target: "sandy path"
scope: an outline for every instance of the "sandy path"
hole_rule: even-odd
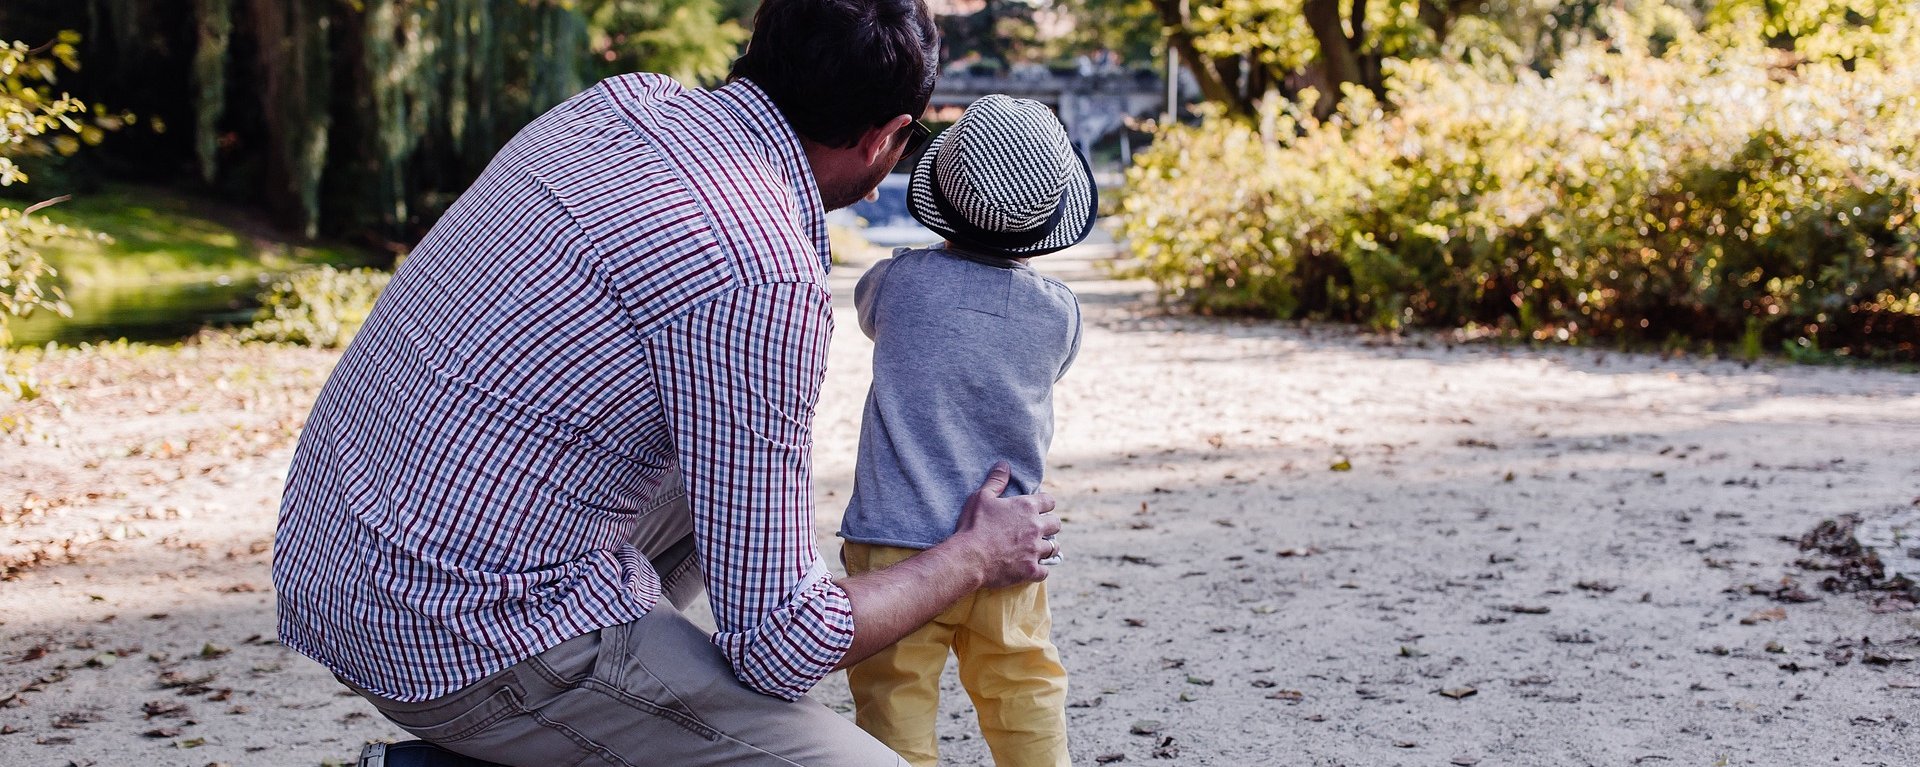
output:
[[[1818,590],[1787,541],[1838,512],[1886,515],[1920,502],[1920,376],[1885,371],[1719,363],[1567,349],[1530,350],[1388,342],[1341,329],[1162,317],[1142,297],[1143,285],[1103,279],[1095,245],[1040,262],[1079,290],[1090,321],[1084,352],[1062,386],[1051,484],[1067,515],[1067,562],[1051,581],[1057,637],[1073,676],[1075,763],[1262,764],[1912,764],[1920,760],[1920,660],[1920,618]],[[273,644],[266,548],[292,432],[331,360],[321,353],[212,346],[186,350],[54,356],[34,368],[50,397],[0,411],[32,422],[0,429],[0,563],[17,567],[0,600],[0,764],[310,765],[349,758],[366,739],[400,736],[313,664]],[[844,308],[818,427],[821,528],[825,548],[849,487],[868,346]],[[942,731],[952,764],[987,761],[958,688]],[[1821,601],[1783,604],[1746,589],[1775,589],[1790,575]],[[844,710],[844,683],[834,678],[817,695]],[[856,264],[835,275],[844,299],[860,269]],[[1863,662],[1866,637],[1888,663]]]

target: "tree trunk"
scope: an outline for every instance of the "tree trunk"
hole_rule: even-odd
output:
[[[1250,100],[1242,99],[1234,87],[1236,78],[1226,76],[1222,70],[1223,63],[1203,54],[1197,49],[1187,28],[1186,8],[1183,0],[1151,0],[1165,27],[1171,44],[1178,51],[1182,64],[1194,77],[1205,99],[1224,105],[1229,111],[1239,114],[1253,114],[1253,104]]]
[[[195,81],[192,91],[195,122],[194,146],[196,163],[203,183],[213,184],[218,172],[219,124],[224,112],[227,98],[226,71],[233,28],[231,0],[194,0],[197,37],[192,69]]]
[[[1321,64],[1331,92],[1323,94],[1315,106],[1315,113],[1323,118],[1331,114],[1342,97],[1341,86],[1348,83],[1365,84],[1358,47],[1355,40],[1342,29],[1339,0],[1306,0],[1303,7],[1305,18],[1318,43]],[[1356,34],[1363,31],[1363,22],[1355,22],[1354,27]],[[1356,7],[1363,11],[1365,6],[1356,0]]]
[[[264,86],[260,99],[267,135],[265,204],[286,225],[309,238],[317,235],[319,222],[320,184],[326,156],[331,88],[327,35],[330,24],[324,0],[248,0],[255,24],[260,68]]]

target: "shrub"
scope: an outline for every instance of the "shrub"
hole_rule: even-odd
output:
[[[325,266],[301,272],[273,282],[262,296],[262,306],[255,322],[240,332],[241,340],[289,343],[326,348],[344,347],[369,316],[380,293],[391,279],[392,273],[368,268],[345,270]]]
[[[1130,171],[1122,228],[1143,275],[1203,312],[1325,317],[1365,322],[1377,327],[1485,325],[1533,339],[1689,337],[1915,359],[1920,349],[1920,44],[1907,34],[1879,41],[1898,50],[1873,60],[1798,59],[1760,44],[1728,44],[1762,35],[1706,37],[1683,29],[1659,56],[1615,39],[1616,51],[1592,45],[1569,52],[1551,76],[1489,71],[1436,60],[1391,62],[1387,103],[1356,91],[1323,123],[1301,106],[1269,103],[1258,126],[1217,117],[1165,131]]]

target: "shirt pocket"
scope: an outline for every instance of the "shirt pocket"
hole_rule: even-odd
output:
[[[994,268],[976,269],[963,270],[957,284],[959,289],[955,301],[956,308],[979,312],[998,317],[1005,317],[1009,315],[1014,276],[1010,270]]]

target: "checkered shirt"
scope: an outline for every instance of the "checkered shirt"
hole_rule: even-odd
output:
[[[683,474],[718,631],[712,638],[744,683],[767,695],[796,700],[834,667],[852,642],[853,620],[847,593],[829,579],[813,538],[811,428],[832,329],[824,210],[800,142],[763,92],[745,80],[711,91],[688,90],[657,74],[607,79],[537,119],[507,145],[408,257],[316,401],[289,471],[273,558],[281,640],[369,692],[410,703],[447,695],[576,635],[643,617],[661,599],[658,575],[629,542],[642,510],[675,464]]]

